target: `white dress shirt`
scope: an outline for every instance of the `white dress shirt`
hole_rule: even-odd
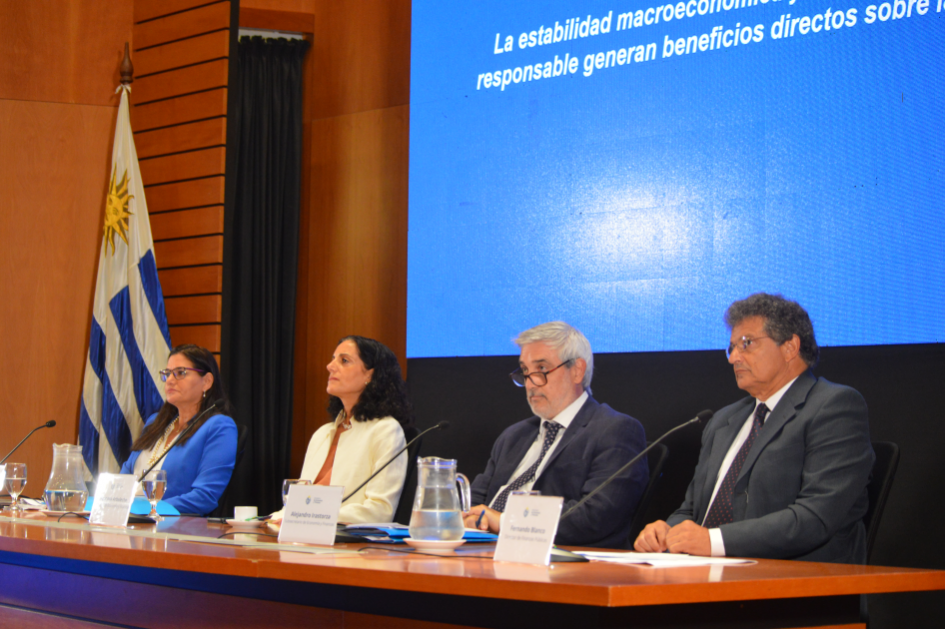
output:
[[[546,426],[549,421],[553,421],[563,426],[558,431],[555,438],[531,481],[522,486],[518,491],[530,491],[549,461],[568,427],[588,398],[588,394],[585,390],[578,398],[551,420],[542,419],[538,435],[506,484],[501,487],[493,499],[492,504],[496,498],[501,495],[507,485],[515,480],[526,470],[538,460],[541,452],[547,430]]]
[[[797,378],[797,376],[764,401],[756,398],[754,408],[740,430],[722,462],[706,515],[707,516],[723,481],[740,449],[750,434],[755,411],[759,404],[765,403],[769,410],[765,420],[770,416],[785,393]],[[712,556],[725,556],[725,551],[723,537],[720,528],[709,529]]]

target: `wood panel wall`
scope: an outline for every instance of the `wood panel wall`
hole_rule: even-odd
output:
[[[239,23],[241,28],[260,29],[296,33],[307,35],[313,34],[315,29],[314,13],[315,0],[241,0],[240,5]]]
[[[157,263],[173,344],[196,343],[219,355],[222,300],[223,216],[224,211],[231,7],[230,1],[186,0],[134,0],[133,60],[136,78],[132,87],[132,122],[151,221]]]
[[[37,432],[12,458],[28,465],[27,496],[41,496],[52,464],[52,443],[75,443],[83,373],[86,362],[92,303],[118,98],[115,92],[124,43],[131,40],[133,0],[32,0],[28,2],[1,0],[0,5],[0,270],[0,395],[5,409],[0,418],[0,458],[33,428],[53,418],[58,426]]]
[[[230,3],[201,0],[89,0],[2,1],[0,11],[0,265],[17,271],[0,276],[0,346],[6,358],[0,370],[0,388],[9,410],[0,421],[0,456],[33,426],[53,417],[60,426],[37,433],[19,454],[34,470],[26,494],[39,495],[51,462],[51,442],[75,442],[109,159],[117,104],[118,69],[124,42],[131,41],[136,80],[132,87],[132,113],[173,342],[195,342],[218,351],[223,238],[222,234]],[[314,31],[306,66],[303,195],[297,336],[296,405],[293,465],[299,470],[308,436],[324,421],[325,366],[339,336],[357,332],[387,343],[405,363],[407,180],[410,0],[364,0],[356,4],[326,0],[241,0],[249,27]]]

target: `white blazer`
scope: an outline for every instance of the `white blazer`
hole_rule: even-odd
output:
[[[363,482],[406,444],[403,429],[392,416],[370,421],[352,421],[352,427],[340,435],[330,479],[331,486],[345,486],[345,494]],[[344,523],[387,522],[392,521],[400,499],[407,470],[407,452],[399,456],[378,475],[342,504],[339,514],[339,521]],[[341,419],[340,415],[334,422],[323,425],[311,437],[306,453],[300,478],[313,481],[325,462],[334,436]],[[272,517],[281,518],[284,512],[278,511]]]

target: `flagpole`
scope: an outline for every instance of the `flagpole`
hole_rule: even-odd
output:
[[[163,388],[156,373],[166,365],[171,344],[151,233],[145,195],[131,128],[129,95],[134,78],[129,45],[126,41],[120,69],[120,99],[117,113],[108,190],[100,243],[100,253],[91,323],[88,360],[86,364],[79,421],[79,442],[83,447],[83,455],[92,473],[117,472],[128,455],[145,422],[164,405]]]

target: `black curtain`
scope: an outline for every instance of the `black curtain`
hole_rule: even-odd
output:
[[[248,430],[247,444],[222,505],[223,514],[232,517],[234,505],[257,505],[262,514],[281,508],[281,482],[289,473],[292,420],[293,360],[300,204],[302,138],[302,63],[309,44],[302,40],[243,38],[239,42],[235,94],[231,93],[228,114],[227,196],[225,204],[221,365],[223,379],[234,406],[236,422]]]

